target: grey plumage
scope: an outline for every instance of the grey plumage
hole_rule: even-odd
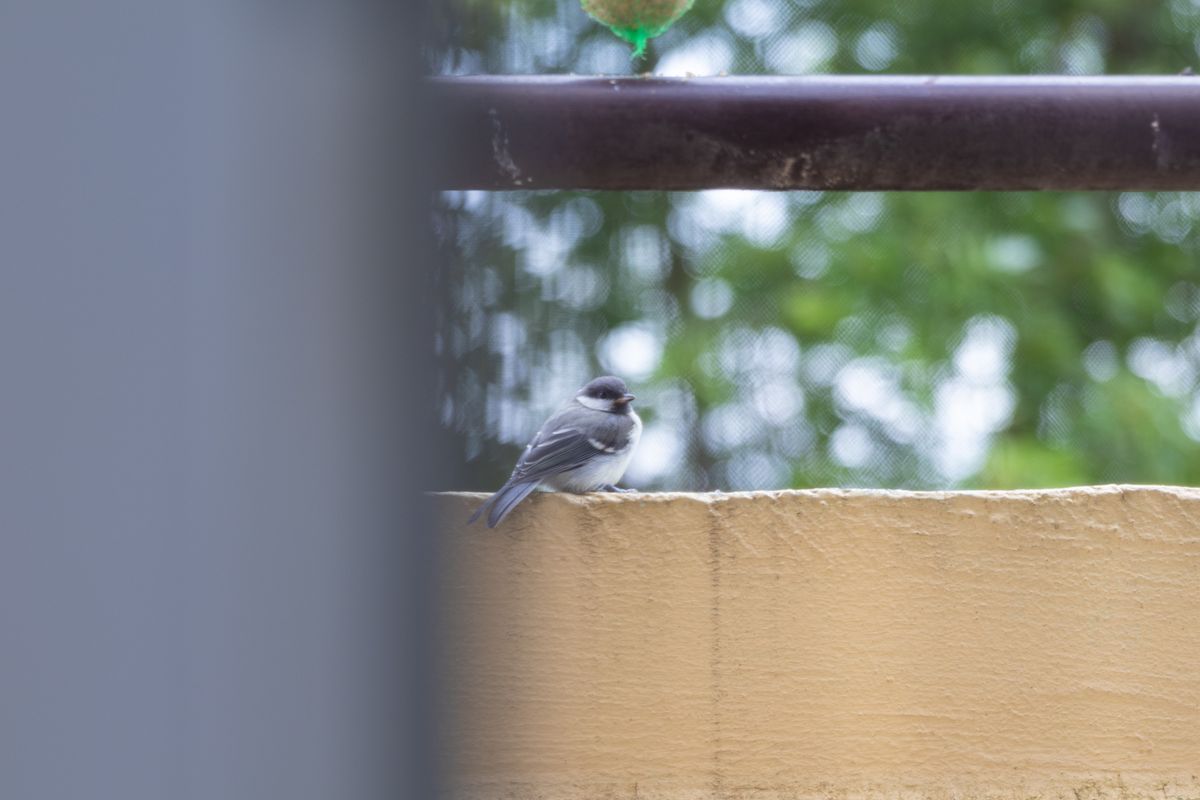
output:
[[[511,510],[537,488],[537,481],[529,481],[518,483],[508,483],[474,513],[469,522],[475,522],[485,509],[489,509],[487,523],[489,528],[494,527],[507,516]]]
[[[605,377],[594,380],[580,390],[574,398],[548,419],[526,448],[507,482],[472,515],[469,522],[474,522],[486,512],[488,527],[496,527],[523,499],[540,486],[557,491],[584,492],[613,488],[624,472],[640,436],[642,423],[630,406],[633,395],[628,394],[624,383],[617,378]]]

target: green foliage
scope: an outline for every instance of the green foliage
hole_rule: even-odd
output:
[[[649,373],[634,382],[647,424],[678,444],[671,464],[637,483],[646,488],[739,488],[826,485],[1028,487],[1110,482],[1200,483],[1200,194],[788,193],[567,193],[447,194],[437,214],[452,272],[444,328],[446,420],[479,488],[501,481],[523,441],[571,382],[621,364],[606,347],[615,331],[638,330],[659,348]],[[931,73],[1174,73],[1197,59],[1200,7],[1194,3],[1034,2],[985,6],[920,0],[782,3],[701,2],[650,48],[649,66],[668,64],[693,46],[720,68],[742,73],[799,71]],[[572,0],[509,2],[446,0],[446,45],[429,59],[439,70],[585,72],[598,63],[626,71]],[[772,8],[773,23],[756,35],[749,12]]]

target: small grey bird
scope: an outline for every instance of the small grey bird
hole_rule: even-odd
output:
[[[623,476],[640,437],[642,422],[630,405],[635,396],[629,393],[624,382],[617,377],[605,376],[591,381],[577,392],[574,398],[547,420],[525,449],[508,481],[473,514],[468,523],[474,523],[486,510],[488,528],[496,527],[523,499],[540,486],[553,490],[577,493],[596,491],[633,491],[619,488],[614,484]]]

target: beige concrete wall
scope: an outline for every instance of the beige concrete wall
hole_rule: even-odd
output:
[[[1040,492],[946,493],[815,491],[712,495],[536,495],[497,530],[461,525],[482,495],[438,496],[451,571],[445,576],[447,682],[458,720],[446,730],[458,756],[453,772],[462,796],[509,798],[733,798],[982,797],[1011,798],[1200,798],[1200,491],[1149,487],[1102,487]]]

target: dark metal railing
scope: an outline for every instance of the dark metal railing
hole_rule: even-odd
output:
[[[697,79],[488,76],[429,79],[426,85],[451,149],[443,161],[439,184],[447,188],[510,189],[692,190],[714,188],[886,190],[1159,190],[1200,189],[1200,77],[724,77]]]

